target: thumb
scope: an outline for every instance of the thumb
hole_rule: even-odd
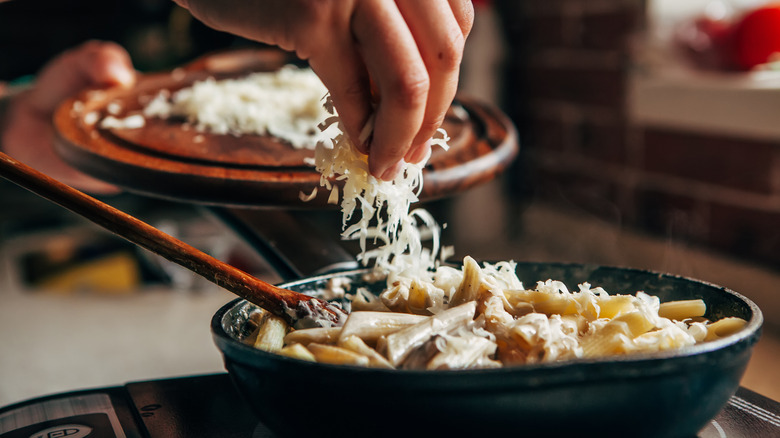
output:
[[[130,58],[126,51],[117,44],[108,42],[90,41],[62,54],[47,64],[37,77],[35,87],[32,91],[30,98],[30,103],[35,110],[41,113],[46,114],[53,112],[61,101],[84,88],[94,86],[106,87],[111,86],[132,86],[135,82],[135,75]]]

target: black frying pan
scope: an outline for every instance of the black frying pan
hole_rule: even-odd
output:
[[[570,287],[585,281],[614,293],[634,293],[640,289],[665,301],[700,298],[707,303],[709,319],[735,315],[749,321],[742,331],[725,338],[670,352],[483,370],[443,371],[386,370],[310,363],[259,351],[238,341],[250,304],[238,299],[222,307],[212,318],[213,337],[224,358],[229,374],[263,423],[280,436],[337,436],[341,437],[406,436],[497,436],[692,437],[723,408],[737,388],[764,320],[756,304],[734,291],[700,281],[641,270],[573,264],[521,263],[517,267],[518,276],[527,286],[550,278],[564,281]],[[331,276],[349,276],[355,286],[366,285],[378,292],[384,284],[365,284],[359,270],[289,282],[284,287],[314,295]]]

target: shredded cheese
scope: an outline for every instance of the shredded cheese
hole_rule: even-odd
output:
[[[321,175],[320,185],[331,192],[330,203],[338,199],[338,188],[330,182],[335,179],[343,182],[340,205],[342,210],[343,240],[359,240],[361,252],[357,257],[366,266],[372,259],[376,268],[395,275],[418,277],[430,277],[440,251],[440,233],[441,229],[430,213],[421,208],[411,209],[412,205],[419,200],[419,195],[423,187],[423,170],[427,157],[419,163],[406,163],[393,181],[380,180],[370,174],[367,155],[361,153],[347,136],[328,96],[324,106],[331,115],[318,126],[324,132],[335,126],[337,130],[332,138],[319,142],[315,150],[314,165]],[[433,140],[433,144],[446,148],[449,139],[444,131],[440,130]],[[360,135],[366,136],[372,130],[371,119]],[[425,247],[422,242],[425,235],[430,236],[432,243],[430,247]]]
[[[190,86],[171,93],[167,90],[162,90],[144,106],[144,116],[163,118],[178,117],[195,126],[198,131],[239,136],[247,134],[270,135],[285,140],[295,147],[311,149],[330,134],[316,129],[317,124],[329,114],[322,108],[321,101],[327,90],[317,76],[309,69],[287,66],[274,72],[258,72],[240,78],[218,80],[211,78],[194,83]]]
[[[145,126],[145,120],[143,116],[139,114],[135,114],[124,118],[118,118],[109,115],[102,119],[99,126],[104,129],[138,129]],[[85,120],[86,123],[91,120]]]

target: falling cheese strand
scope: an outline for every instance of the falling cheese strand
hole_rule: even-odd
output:
[[[318,126],[323,131],[336,124],[338,133],[329,140],[320,141],[315,149],[314,164],[321,176],[320,185],[331,192],[329,202],[336,202],[338,195],[337,187],[331,183],[332,179],[343,181],[341,196],[342,222],[343,228],[342,239],[359,241],[361,251],[357,259],[367,266],[373,258],[375,267],[386,272],[406,275],[413,274],[429,276],[434,268],[440,249],[440,226],[428,212],[420,208],[411,210],[411,205],[418,201],[423,185],[423,169],[430,155],[419,163],[405,163],[393,181],[381,181],[370,174],[367,155],[361,153],[344,133],[343,125],[335,113],[330,96],[326,96],[325,107],[331,115]],[[444,131],[440,129],[432,140],[432,144],[447,149],[449,139]],[[423,245],[423,236],[432,238],[430,249]],[[363,135],[371,130],[372,117],[363,130]],[[369,243],[379,246],[369,249]]]

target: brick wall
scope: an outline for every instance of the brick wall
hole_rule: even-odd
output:
[[[627,114],[628,80],[633,65],[631,47],[643,28],[645,5],[643,0],[531,0],[519,2],[508,0],[496,2],[502,13],[509,44],[504,107],[516,122],[521,135],[522,151],[513,182],[515,190],[547,201],[583,209],[602,218],[662,236],[707,246],[734,256],[756,260],[777,267],[780,262],[780,142],[759,141],[707,133],[643,126],[632,123]]]

